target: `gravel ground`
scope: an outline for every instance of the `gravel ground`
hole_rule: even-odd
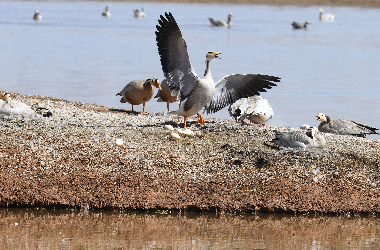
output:
[[[37,103],[43,107],[49,108],[53,116],[0,117],[1,142],[0,149],[0,207],[39,207],[54,208],[75,207],[84,209],[141,210],[155,210],[243,212],[254,212],[376,213],[380,212],[380,183],[379,170],[380,140],[324,134],[327,144],[323,149],[281,149],[268,141],[275,137],[275,130],[292,131],[296,129],[283,127],[247,125],[228,120],[207,119],[204,125],[196,125],[196,116],[187,119],[195,136],[182,135],[180,140],[171,140],[164,125],[183,126],[183,118],[162,113],[143,115],[124,110],[39,96],[29,96],[12,93],[12,97],[29,105]],[[115,142],[121,138],[125,144],[117,146]]]

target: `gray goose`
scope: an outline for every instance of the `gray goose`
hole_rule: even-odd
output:
[[[107,18],[111,16],[111,14],[109,10],[109,5],[106,5],[105,9],[102,13],[103,16],[107,17]]]
[[[240,99],[259,94],[259,92],[265,92],[273,86],[276,86],[275,82],[280,82],[280,77],[256,74],[240,74],[228,75],[224,77],[215,84],[211,76],[210,63],[212,59],[219,58],[220,52],[209,51],[206,55],[206,68],[203,79],[197,76],[190,62],[186,43],[178,26],[171,12],[165,13],[165,17],[161,15],[157,26],[156,39],[163,72],[169,87],[173,96],[178,93],[178,98],[182,104],[180,109],[170,112],[184,117],[184,128],[186,128],[186,118],[193,115],[198,114],[198,123],[204,123],[204,119],[199,112],[203,107],[207,114],[216,112]]]
[[[308,29],[307,25],[312,23],[308,21],[303,24],[298,23],[294,21],[292,24],[294,30],[295,29]]]
[[[294,132],[287,132],[285,133],[276,131],[276,138],[274,138],[271,142],[276,144],[282,147],[295,148],[323,148],[326,144],[324,137],[318,134],[316,134],[316,128],[309,128],[306,132],[303,130],[298,130]]]
[[[212,25],[212,26],[223,27],[227,27],[231,28],[232,22],[231,24],[231,19],[233,15],[233,14],[230,13],[228,16],[228,18],[227,22],[223,20],[216,20],[218,19],[209,18],[209,20]]]
[[[375,131],[379,129],[377,129],[364,124],[361,124],[354,121],[341,119],[333,120],[328,116],[324,115],[323,113],[319,113],[317,116],[317,120],[321,122],[319,126],[318,127],[319,131],[327,133],[331,133],[341,135],[351,135],[355,136],[364,137],[368,134],[379,134]]]

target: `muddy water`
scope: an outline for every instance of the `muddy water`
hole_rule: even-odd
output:
[[[110,212],[99,211],[79,212],[65,210],[10,209],[0,209],[0,242],[3,249],[365,249],[380,249],[380,220],[375,217],[365,217],[298,215],[278,215],[266,214],[256,215],[252,214],[238,215],[202,214],[166,214],[164,210],[157,213]]]

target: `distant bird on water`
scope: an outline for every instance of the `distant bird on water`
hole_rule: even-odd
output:
[[[43,18],[42,17],[39,11],[37,10],[35,10],[35,13],[33,17],[34,20],[39,21]]]
[[[111,14],[109,10],[109,5],[106,5],[105,9],[102,13],[103,16],[107,17],[107,18],[111,16]]]
[[[319,10],[320,13],[319,18],[320,21],[334,21],[335,15],[336,14],[324,14],[323,10],[321,7]]]
[[[317,120],[321,122],[318,128],[320,132],[330,133],[334,134],[343,135],[351,135],[355,136],[364,137],[368,134],[379,134],[375,131],[380,129],[375,128],[349,120],[345,120],[341,119],[333,120],[328,116],[324,115],[323,113],[319,113],[317,116]]]
[[[180,109],[169,113],[184,116],[184,128],[186,128],[186,121],[187,117],[197,114],[199,123],[203,123],[204,119],[199,112],[204,107],[204,112],[213,113],[218,111],[240,99],[259,94],[259,92],[265,92],[273,86],[277,86],[274,82],[281,82],[279,77],[256,74],[242,74],[228,75],[224,77],[215,84],[211,75],[210,64],[212,59],[219,58],[220,52],[209,51],[206,55],[206,68],[203,79],[197,76],[190,62],[186,43],[178,26],[171,12],[165,13],[165,17],[161,15],[157,26],[156,39],[163,72],[172,95],[179,93],[178,98],[182,104]]]
[[[167,102],[167,108],[169,112],[169,103],[177,102],[178,100],[178,93],[174,95],[172,95],[169,87],[167,84],[166,79],[164,79],[161,83],[161,90],[159,90],[154,98],[158,98],[157,102]]]
[[[303,130],[298,130],[294,132],[282,132],[276,131],[276,137],[271,141],[270,142],[274,143],[282,147],[295,148],[323,148],[326,144],[326,142],[323,136],[319,134],[316,134],[317,130],[316,128],[308,128],[306,132]]]
[[[292,24],[294,30],[295,29],[308,29],[307,25],[312,23],[308,21],[303,24],[298,23],[294,21]]]
[[[146,114],[145,109],[145,103],[150,100],[153,96],[154,94],[154,90],[153,86],[157,88],[161,89],[160,83],[157,79],[153,78],[152,79],[142,80],[135,80],[130,82],[124,87],[122,91],[115,95],[119,95],[122,96],[120,102],[123,103],[129,102],[128,103],[132,104],[132,111],[134,111],[134,105],[138,105],[143,104],[143,110],[142,114]]]
[[[209,18],[210,23],[211,21],[212,26],[224,27],[228,27],[231,28],[232,22],[231,24],[231,19],[233,15],[233,14],[230,13],[228,16],[227,22],[223,20],[219,20],[211,18]]]
[[[230,106],[229,110],[230,116],[235,118],[236,121],[242,121],[247,118],[250,120],[250,124],[254,123],[255,124],[263,124],[269,120],[273,118],[274,114],[273,110],[269,102],[260,95],[256,95],[247,98],[243,98],[238,100]]]
[[[143,6],[141,10],[136,9],[135,11],[134,9],[134,17],[139,18],[145,18],[146,16],[145,10]]]

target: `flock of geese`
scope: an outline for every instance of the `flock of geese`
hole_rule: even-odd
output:
[[[121,96],[121,103],[130,103],[134,112],[134,105],[143,104],[143,114],[145,114],[145,103],[153,97],[155,88],[159,89],[156,96],[159,102],[167,102],[167,109],[170,114],[175,114],[184,118],[184,128],[188,128],[186,121],[189,116],[198,115],[198,123],[204,124],[205,120],[199,111],[209,114],[216,112],[228,106],[230,115],[239,123],[249,118],[249,124],[264,124],[275,115],[269,102],[259,94],[265,92],[280,83],[280,77],[257,74],[237,74],[227,75],[215,83],[211,74],[211,60],[220,59],[220,52],[210,51],[205,54],[205,71],[202,78],[197,75],[190,62],[186,42],[173,15],[169,12],[161,15],[156,28],[156,40],[162,68],[165,79],[161,83],[158,79],[152,78],[145,80],[134,80],[127,84],[117,95]],[[276,138],[271,141],[281,146],[293,148],[324,147],[326,143],[322,135],[316,133],[318,132],[331,133],[341,135],[351,135],[363,137],[368,134],[378,134],[375,128],[349,120],[331,120],[329,116],[319,113],[316,118],[321,122],[317,129],[308,127],[294,132],[276,132]],[[51,112],[38,107],[32,107],[11,99],[9,94],[2,92],[0,100],[0,114],[10,115],[37,112],[45,116],[50,116]],[[231,19],[233,15],[229,13],[227,22],[209,18],[212,26],[220,26],[231,27]],[[320,8],[320,20],[334,20],[334,14],[324,14]],[[179,108],[174,111],[169,111],[169,104],[179,101]],[[134,10],[135,17],[145,17],[145,10]],[[300,25],[294,22],[293,28],[306,28],[310,22]],[[111,16],[108,4],[102,14],[107,17]],[[34,20],[41,20],[41,14],[36,9]]]

